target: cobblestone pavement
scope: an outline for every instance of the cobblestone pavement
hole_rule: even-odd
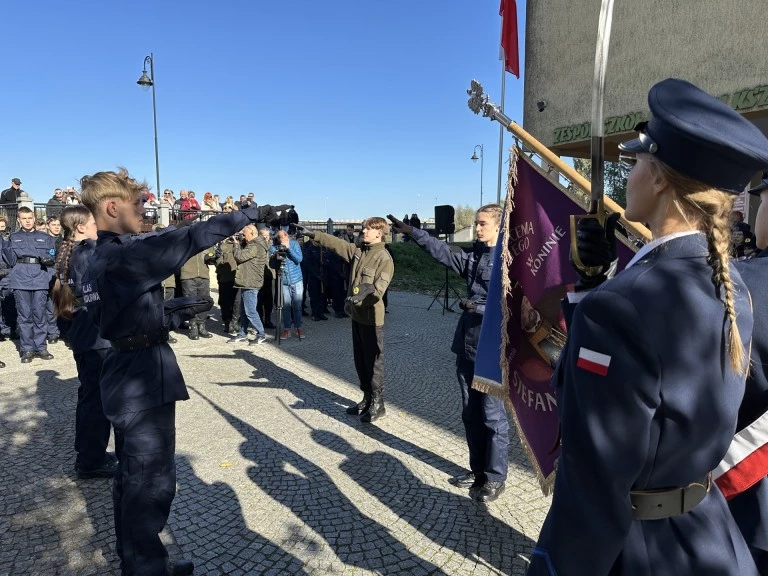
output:
[[[197,574],[257,575],[262,574],[444,574],[451,575],[522,574],[550,502],[540,492],[516,439],[511,439],[508,489],[498,501],[483,508],[445,480],[465,467],[467,455],[460,415],[460,398],[450,346],[457,314],[441,314],[440,301],[428,312],[429,297],[393,292],[385,329],[386,417],[371,426],[345,414],[344,408],[360,398],[351,353],[350,321],[331,317],[326,323],[305,320],[306,340],[291,338],[278,345],[272,338],[260,346],[230,345],[219,332],[212,340],[190,341],[182,332],[175,347],[192,399],[177,406],[177,491],[165,537],[172,555],[194,559]],[[13,342],[0,342],[0,357],[8,366],[0,372],[0,575],[117,574],[109,480],[78,480],[73,473],[73,423],[78,382],[71,354],[62,343],[50,346],[56,360],[21,365]]]

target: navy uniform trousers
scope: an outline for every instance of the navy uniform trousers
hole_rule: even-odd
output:
[[[175,447],[175,403],[171,402],[153,408],[111,416],[115,432],[115,445],[118,462],[113,488],[114,520],[117,552],[121,560],[121,569],[124,576],[151,576],[165,574],[167,553],[159,535],[165,526],[176,490]]]
[[[47,350],[46,342],[47,334],[47,306],[48,294],[46,290],[22,290],[16,289],[14,294],[18,318],[18,328],[20,339],[20,349],[21,353]]]
[[[472,389],[471,385],[474,375],[475,363],[462,356],[457,356],[456,364],[457,376],[461,391],[462,401],[462,419],[465,429],[469,453],[469,466],[476,479],[497,482],[505,482],[508,471],[509,424],[503,400],[491,395]]]
[[[53,303],[52,299],[48,298],[46,304],[46,330],[47,338],[59,338],[60,334],[60,330],[54,313],[53,307]]]
[[[14,295],[11,290],[3,286],[0,290],[0,335],[7,337],[13,332],[17,331],[17,314]]]
[[[103,362],[109,349],[98,349],[74,354],[80,385],[77,392],[78,396],[75,419],[75,435],[76,467],[83,471],[92,470],[101,466],[104,462],[110,434],[110,423],[104,414],[99,383]]]

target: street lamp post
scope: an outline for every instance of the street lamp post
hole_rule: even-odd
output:
[[[481,166],[480,192],[480,206],[483,206],[483,144],[479,144],[475,146],[471,159],[474,163],[480,158]],[[477,151],[478,147],[480,150],[480,154],[478,158]]]
[[[144,90],[148,90],[151,86],[152,92],[153,113],[154,131],[155,162],[156,166],[156,192],[158,200],[162,199],[160,184],[159,169],[158,139],[157,132],[156,100],[155,89],[154,64],[153,53],[150,53],[144,60],[142,75],[137,82]],[[150,76],[147,75],[147,62],[150,66]]]

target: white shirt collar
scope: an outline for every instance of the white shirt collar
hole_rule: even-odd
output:
[[[699,231],[685,231],[670,234],[657,238],[645,245],[640,249],[626,266],[625,269],[629,268],[643,258],[654,249],[663,244],[677,238],[702,233]]]

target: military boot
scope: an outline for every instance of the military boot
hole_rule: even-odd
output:
[[[205,322],[202,322],[198,323],[198,332],[200,337],[208,339],[214,337],[211,333],[207,331],[205,324]]]
[[[367,423],[373,422],[384,416],[386,412],[383,399],[383,395],[380,393],[374,392],[372,396],[371,403],[369,409],[361,415],[361,421]]]
[[[351,406],[346,409],[346,413],[350,415],[358,415],[362,414],[367,411],[371,403],[371,396],[369,393],[365,393],[363,399],[357,404]]]
[[[189,331],[188,335],[191,340],[198,340],[199,338],[199,333],[198,324],[195,322],[191,322],[189,326]]]

